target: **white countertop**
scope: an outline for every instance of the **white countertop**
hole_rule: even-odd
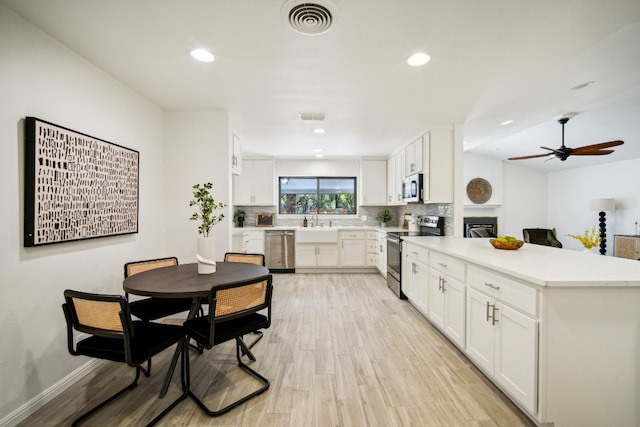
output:
[[[307,227],[308,229],[319,228],[343,230],[355,230],[378,231],[386,232],[389,231],[406,231],[399,227],[364,226],[352,225],[335,225],[331,227],[326,226],[324,227],[320,226],[316,227]],[[246,231],[258,231],[281,230],[294,230],[304,229],[304,227],[293,225],[288,226],[284,225],[278,225],[280,226],[264,227],[257,227],[253,226],[243,227],[232,227],[232,233],[237,234]]]
[[[519,250],[499,250],[492,247],[487,238],[414,237],[402,237],[405,241],[417,244],[423,247],[452,255],[461,259],[534,284],[543,287],[640,287],[640,261],[600,255],[596,252],[592,253],[550,247],[525,243]]]

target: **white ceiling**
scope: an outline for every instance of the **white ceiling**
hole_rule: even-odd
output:
[[[282,157],[312,157],[316,148],[323,148],[325,157],[384,156],[431,128],[463,124],[465,150],[500,157],[543,153],[539,146],[559,147],[562,133],[556,118],[568,112],[580,113],[566,125],[565,143],[571,147],[618,139],[626,141],[611,156],[572,157],[565,161],[525,160],[519,164],[551,170],[640,157],[640,0],[541,0],[530,2],[511,0],[335,0],[335,21],[330,32],[314,36],[300,35],[288,27],[282,11],[285,0],[0,0],[6,6],[164,110],[229,110],[234,132],[241,138],[245,152]],[[327,112],[324,136],[311,133],[314,124],[298,120],[299,112]],[[217,58],[212,64],[195,63],[188,54],[195,47],[209,48]],[[431,54],[432,62],[420,68],[411,68],[404,63],[409,55],[418,50]],[[589,80],[595,83],[581,90],[570,89]],[[515,121],[509,126],[498,125],[509,118]]]

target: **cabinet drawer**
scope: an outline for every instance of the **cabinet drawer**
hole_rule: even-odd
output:
[[[366,238],[369,239],[377,239],[377,232],[375,231],[367,231],[366,234]]]
[[[407,243],[406,247],[407,255],[408,257],[416,260],[421,262],[425,264],[429,264],[429,250],[423,247],[413,244]]]
[[[377,240],[367,240],[367,252],[370,253],[377,253],[379,248],[379,245]]]
[[[467,284],[473,287],[484,293],[535,317],[537,317],[537,290],[534,288],[514,280],[479,268],[469,267]]]
[[[430,255],[430,266],[462,282],[465,282],[465,276],[466,267],[464,262],[438,252],[432,251]]]
[[[341,231],[340,234],[340,239],[365,239],[366,233],[365,231]]]

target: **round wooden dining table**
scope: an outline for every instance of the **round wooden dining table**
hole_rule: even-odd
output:
[[[197,263],[183,264],[155,269],[133,275],[126,278],[123,283],[123,287],[126,292],[136,295],[160,298],[207,298],[211,289],[214,285],[227,285],[255,279],[268,275],[269,271],[266,267],[248,263],[217,261],[216,266],[216,272],[211,274],[198,274]]]
[[[248,263],[217,261],[216,266],[216,272],[211,274],[199,274],[197,270],[197,263],[179,265],[159,268],[143,272],[127,277],[123,283],[123,287],[126,292],[136,295],[160,298],[192,298],[193,303],[187,318],[193,318],[199,310],[202,300],[208,298],[212,287],[216,285],[230,285],[258,279],[269,275],[269,271],[266,267]],[[177,347],[160,393],[160,397],[164,397],[166,393],[177,362],[180,351]]]

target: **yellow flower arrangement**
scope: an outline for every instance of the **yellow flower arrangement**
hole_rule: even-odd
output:
[[[599,245],[600,241],[600,236],[598,232],[596,232],[595,228],[590,229],[592,230],[586,229],[584,235],[578,235],[568,234],[568,236],[579,240],[586,249],[590,249],[595,247]]]

